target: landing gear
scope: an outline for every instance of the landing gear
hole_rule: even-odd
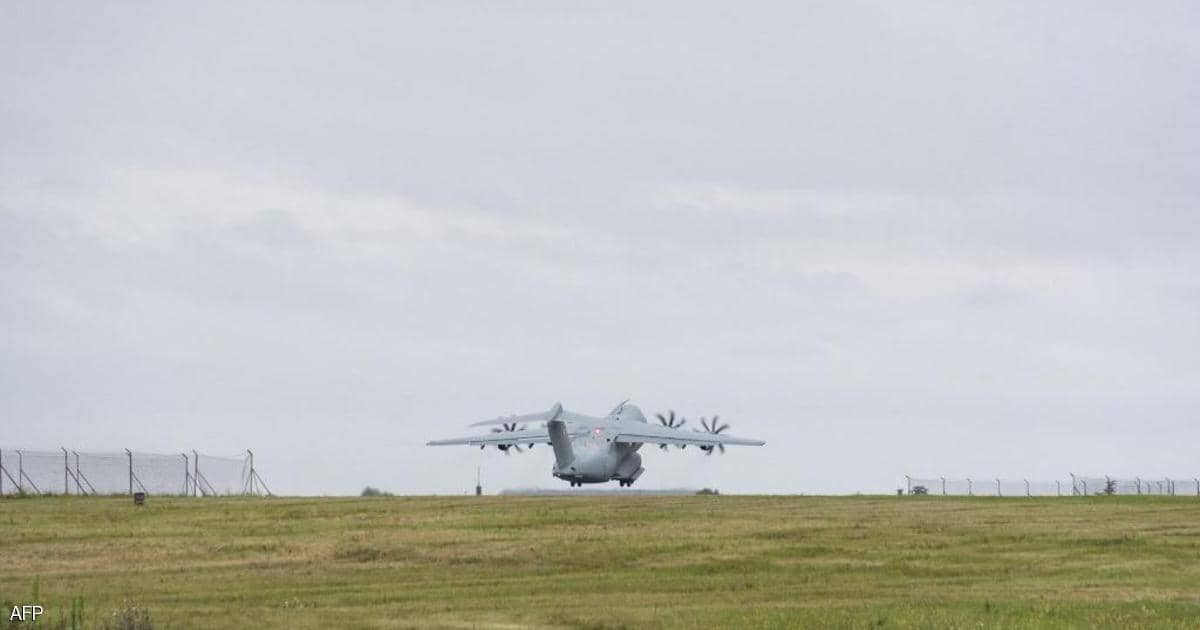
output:
[[[633,482],[633,480],[619,480],[619,483],[620,487],[631,487]]]

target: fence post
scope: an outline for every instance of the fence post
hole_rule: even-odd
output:
[[[942,495],[945,496],[946,494],[946,486],[945,477],[941,477],[941,487]],[[1198,490],[1198,494],[1200,494],[1200,490]]]
[[[999,478],[996,479],[997,491],[997,496],[999,497],[1003,496],[1002,493],[1001,486],[1001,482]]]
[[[18,483],[18,487],[19,493],[24,494],[23,483],[24,479],[23,466],[23,454],[21,450],[18,450],[18,464],[19,470]]]
[[[125,451],[127,455],[128,463],[128,481],[129,493],[132,497],[133,493],[133,482],[132,459],[132,454],[131,450],[126,448]]]
[[[183,491],[183,496],[188,496],[190,489],[190,471],[189,462],[186,453],[181,453],[184,463],[184,469],[185,473]]]
[[[3,458],[3,453],[1,448],[0,450],[0,496],[3,496],[3,479],[4,475]]]
[[[67,458],[67,450],[65,446],[60,446],[63,453],[63,496],[71,495],[71,460]]]
[[[86,493],[82,487],[81,479],[82,475],[80,468],[79,457],[78,452],[72,451],[74,455],[76,467],[74,477],[79,495],[85,495]]]
[[[1061,496],[1061,482],[1057,480],[1055,481],[1056,487],[1056,496],[1062,497]]]
[[[906,475],[905,474],[906,484],[906,494],[911,495],[911,480],[910,476]]]
[[[193,464],[194,468],[193,475],[193,496],[198,496],[199,490],[199,476],[200,474],[198,466],[198,453],[193,449]]]
[[[1142,487],[1140,477],[1135,477],[1135,483],[1138,495],[1142,495]]]
[[[1030,483],[1028,479],[1025,479],[1024,482],[1025,483],[1026,495],[1027,497],[1031,497],[1030,487]]]
[[[973,490],[972,481],[968,476],[967,480],[968,488],[968,494],[969,496],[973,496]]]

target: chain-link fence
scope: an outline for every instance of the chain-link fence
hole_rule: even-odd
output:
[[[953,478],[943,477],[929,478],[905,477],[905,492],[915,495],[984,496],[1018,497],[1037,496],[1142,495],[1187,496],[1200,497],[1200,478],[1132,478],[1070,475],[1067,479],[1048,481],[1044,480],[988,478]]]
[[[57,451],[10,449],[0,450],[0,495],[31,494],[103,495],[144,493],[158,495],[205,496],[249,494],[270,494],[254,464],[254,454],[249,451],[233,456],[216,456],[192,452],[173,455],[126,450],[122,452],[90,452],[64,449]]]
[[[1200,478],[1131,478],[1072,476],[1074,495],[1114,494],[1121,495],[1200,496]]]

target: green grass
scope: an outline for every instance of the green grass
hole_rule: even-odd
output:
[[[29,603],[35,580],[50,621],[69,616],[74,598],[82,598],[88,628],[128,606],[144,607],[158,628],[337,627],[612,627],[649,628],[736,627],[1196,627],[1200,620],[1200,500],[1192,498],[1116,497],[1021,499],[916,497],[632,497],[274,498],[195,499],[152,497],[139,509],[126,497],[0,499],[0,602]]]

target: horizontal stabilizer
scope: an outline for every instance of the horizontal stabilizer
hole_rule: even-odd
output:
[[[471,424],[471,427],[504,425],[514,423],[518,425],[549,422],[562,416],[572,416],[576,415],[563,410],[561,403],[556,403],[549,411],[528,414],[504,416]],[[572,418],[561,418],[564,419],[574,419]]]

